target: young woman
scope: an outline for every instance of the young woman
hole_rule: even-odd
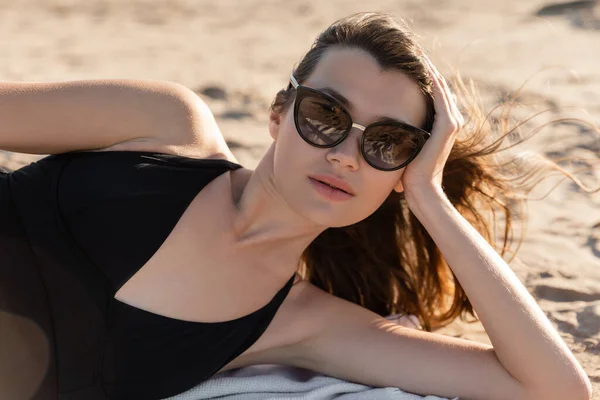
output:
[[[494,157],[502,140],[483,146],[494,133],[477,112],[465,111],[476,130],[468,131],[446,82],[403,26],[385,14],[364,13],[341,19],[324,31],[291,75],[288,88],[279,92],[271,108],[268,130],[274,141],[254,171],[241,167],[227,146],[208,107],[191,91],[174,83],[134,80],[0,84],[0,149],[52,155],[0,178],[0,289],[5,341],[12,353],[2,357],[5,397],[28,394],[39,399],[158,399],[182,393],[218,372],[253,364],[287,364],[374,386],[395,386],[414,393],[471,399],[589,399],[591,388],[585,373],[528,292],[490,243],[480,213],[486,204],[503,208],[510,220],[511,168]],[[474,309],[484,326],[494,347],[429,332]],[[396,311],[416,315],[425,330],[407,329],[382,318]],[[28,374],[15,368],[26,363]]]

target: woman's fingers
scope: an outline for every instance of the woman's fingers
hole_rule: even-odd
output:
[[[443,85],[441,81],[443,78],[435,68],[427,56],[425,59],[428,66],[433,85],[433,89],[434,105],[436,109],[436,117],[438,114],[444,116],[444,118],[448,117],[450,112],[450,105],[444,89]]]
[[[406,193],[408,187],[417,187],[424,182],[428,185],[432,184],[441,186],[444,167],[453,147],[456,136],[461,127],[461,121],[457,107],[452,94],[445,80],[426,55],[422,55],[432,81],[432,88],[435,112],[431,135],[419,153],[419,157],[406,168],[402,178]]]
[[[456,133],[461,128],[464,120],[458,108],[457,96],[451,91],[445,79],[426,55],[424,57],[431,72],[434,83],[434,96],[436,90],[441,93],[445,100],[444,108],[448,113],[449,119],[454,129],[453,129]]]

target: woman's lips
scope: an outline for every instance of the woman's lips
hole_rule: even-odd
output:
[[[309,177],[320,182],[333,187],[337,189],[341,190],[351,195],[355,195],[354,190],[350,184],[342,178],[334,175],[328,174],[321,174],[317,175],[309,175]]]
[[[315,179],[308,177],[311,184],[319,194],[329,200],[334,201],[342,201],[351,199],[353,196],[339,189],[330,186]]]

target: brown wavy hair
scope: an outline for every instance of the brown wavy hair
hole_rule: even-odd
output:
[[[382,316],[397,313],[415,314],[424,329],[430,331],[444,326],[459,316],[464,320],[467,315],[477,318],[466,294],[431,237],[410,210],[402,193],[393,192],[372,215],[354,225],[324,230],[305,250],[299,270],[302,276],[316,286],[334,295],[360,305]],[[580,181],[555,163],[539,155],[531,154],[501,158],[500,153],[527,139],[523,137],[509,146],[501,147],[507,138],[519,136],[522,127],[531,117],[511,127],[510,110],[519,92],[504,103],[505,107],[499,116],[491,117],[492,113],[484,114],[480,106],[473,81],[467,84],[457,75],[451,82],[466,122],[455,142],[444,169],[442,185],[448,198],[454,206],[503,257],[514,240],[513,223],[517,219],[525,225],[525,195],[551,170],[559,171],[572,179],[582,188]],[[320,34],[293,73],[299,83],[305,82],[326,50],[334,46],[360,49],[370,54],[384,70],[399,70],[417,83],[427,100],[427,115],[423,129],[431,131],[434,115],[431,81],[421,54],[422,50],[405,24],[387,13],[358,13],[337,21]],[[295,89],[289,85],[286,89],[279,91],[270,107],[275,111],[283,112],[293,104]],[[496,223],[500,218],[504,221],[499,249],[495,244]]]

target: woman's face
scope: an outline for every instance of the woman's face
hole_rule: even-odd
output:
[[[353,128],[346,139],[333,148],[317,148],[304,141],[297,132],[293,117],[293,105],[280,114],[272,112],[270,118],[270,134],[275,139],[270,152],[273,157],[273,179],[278,192],[295,212],[321,226],[334,227],[351,225],[367,217],[377,209],[394,189],[402,191],[400,180],[405,168],[388,172],[375,169],[364,160],[360,151],[361,130]],[[381,117],[388,117],[419,127],[424,125],[426,113],[426,101],[418,86],[404,74],[397,71],[382,71],[374,58],[364,51],[345,48],[331,48],[324,53],[312,74],[302,85],[317,89],[331,88],[347,99],[350,104],[347,108],[354,122],[366,126]],[[318,189],[309,177],[316,175],[335,176],[350,185],[355,195],[343,200],[331,200]]]

